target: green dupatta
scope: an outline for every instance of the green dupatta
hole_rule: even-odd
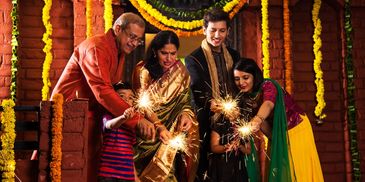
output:
[[[270,81],[275,85],[277,92],[276,100],[274,108],[274,113],[271,143],[271,150],[270,155],[271,159],[269,168],[268,181],[271,182],[291,182],[290,162],[289,157],[288,150],[289,146],[287,132],[287,121],[285,108],[284,97],[283,91],[281,87],[275,80],[269,79],[265,79],[265,81]]]

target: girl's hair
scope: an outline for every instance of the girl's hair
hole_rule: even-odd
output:
[[[168,44],[172,44],[176,46],[176,49],[179,49],[179,39],[177,35],[173,32],[168,30],[166,31],[160,31],[153,39],[148,47],[146,55],[144,59],[145,65],[144,67],[148,70],[153,80],[154,79],[155,80],[159,78],[163,75],[163,70],[159,62],[157,55],[157,51],[161,49],[166,45]]]
[[[263,75],[261,70],[258,66],[256,62],[252,59],[248,58],[240,58],[240,60],[234,64],[233,70],[243,71],[244,72],[252,74],[254,78],[253,92],[255,92],[259,90],[261,84],[262,84],[264,80]]]
[[[123,82],[121,81],[113,85],[114,90],[116,91],[120,89],[128,89],[132,90],[132,87],[130,83],[128,82]]]

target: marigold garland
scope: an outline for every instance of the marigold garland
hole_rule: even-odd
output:
[[[61,171],[62,153],[62,149],[61,149],[63,137],[62,133],[63,123],[63,95],[61,94],[56,94],[53,98],[53,103],[52,107],[54,115],[53,114],[52,123],[52,129],[51,127],[52,135],[52,143],[51,154],[52,160],[50,163],[50,171],[51,181],[58,182],[62,181],[61,180]]]
[[[264,78],[270,78],[270,65],[269,61],[270,57],[269,52],[269,36],[268,17],[268,0],[261,0],[261,4],[262,20],[262,42],[263,60],[262,62],[263,66],[263,72]]]
[[[0,153],[0,170],[2,173],[2,181],[15,181],[15,169],[16,163],[14,159],[14,144],[16,136],[15,129],[15,113],[13,108],[15,105],[14,101],[10,99],[7,99],[2,101],[3,113],[2,111],[1,118],[1,145],[2,147]]]
[[[293,94],[293,87],[292,72],[292,68],[291,49],[291,40],[290,29],[289,2],[288,0],[284,0],[283,4],[283,8],[284,32],[284,49],[285,69],[285,88],[288,93]]]
[[[177,36],[191,36],[196,35],[204,33],[201,28],[203,25],[203,20],[199,19],[188,21],[184,21],[176,20],[172,18],[169,18],[164,15],[145,0],[130,0],[131,4],[137,9],[146,20],[157,28],[161,30],[169,30],[173,31],[179,35]],[[232,11],[230,14],[230,17],[233,17],[239,10],[247,1],[233,0],[224,5],[223,10],[227,12]]]
[[[87,38],[88,38],[92,36],[92,0],[86,0],[86,34]]]
[[[315,73],[315,78],[316,76],[315,82],[317,89],[316,95],[317,103],[314,113],[320,120],[324,119],[327,115],[323,113],[323,109],[325,108],[326,104],[324,98],[324,88],[323,77],[323,73],[321,69],[322,55],[322,53],[320,49],[322,45],[321,37],[320,37],[322,29],[321,22],[321,21],[318,15],[319,15],[319,11],[321,6],[321,0],[314,0],[313,8],[312,13],[312,18],[314,26],[314,31],[313,38],[314,42],[313,49],[314,55],[315,57],[313,66]]]
[[[49,37],[52,35],[53,27],[52,29],[52,24],[50,22],[50,12],[52,4],[52,0],[44,0],[45,4],[42,10],[42,20],[45,27],[46,31],[43,35],[42,39],[45,44],[43,51],[46,55],[45,54],[45,59],[43,64],[42,77],[43,82],[42,95],[42,99],[43,101],[48,100],[49,96],[49,87],[51,87],[51,83],[49,78],[49,74],[50,68],[52,62],[53,56],[51,52],[52,46],[52,39]]]
[[[12,35],[11,44],[12,48],[11,67],[11,80],[10,91],[11,99],[15,101],[16,101],[16,77],[18,69],[18,57],[17,53],[18,47],[18,37],[19,33],[18,28],[18,9],[17,0],[12,0],[12,5],[13,5],[11,14],[12,22]]]
[[[104,3],[104,17],[105,25],[104,29],[105,27],[105,32],[107,32],[111,27],[112,29],[113,21],[113,13],[112,4],[112,0],[105,0]]]
[[[352,55],[353,42],[352,41],[352,29],[353,31],[351,20],[351,9],[350,0],[345,0],[345,9],[344,14],[345,24],[344,28],[345,28],[346,53],[345,60],[347,84],[347,100],[346,98],[347,106],[347,117],[349,125],[350,147],[352,167],[352,177],[353,181],[357,182],[361,182],[361,169],[360,171],[361,163],[360,165],[361,158],[359,154],[358,143],[358,136],[356,118],[355,90],[354,75],[355,75],[353,62]]]

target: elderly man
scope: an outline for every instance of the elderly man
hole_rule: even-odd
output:
[[[89,160],[91,160],[91,164],[88,169],[88,173],[92,175],[96,175],[98,152],[100,148],[101,119],[100,116],[106,112],[116,116],[122,115],[129,106],[115,91],[112,85],[121,80],[124,66],[125,56],[133,51],[138,46],[144,43],[142,39],[144,34],[145,24],[142,18],[135,14],[131,13],[124,13],[116,20],[112,28],[102,35],[96,35],[84,41],[76,47],[71,57],[57,83],[52,93],[52,97],[58,93],[62,93],[66,101],[68,101],[79,98],[87,98],[89,101],[89,131],[91,132],[89,136]],[[144,138],[152,139],[155,135],[155,129],[152,123],[137,114],[131,119],[125,122],[122,127],[129,129],[133,132],[136,128]],[[96,177],[90,178],[91,181],[97,178]]]

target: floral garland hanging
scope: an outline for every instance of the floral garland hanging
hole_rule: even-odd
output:
[[[270,78],[270,65],[269,61],[270,57],[269,52],[269,37],[268,18],[268,0],[263,0],[261,1],[262,23],[262,42],[263,60],[262,62],[263,66],[263,72],[264,78]]]
[[[52,160],[50,163],[50,169],[51,181],[58,182],[62,181],[61,180],[61,171],[62,153],[62,149],[61,149],[63,137],[62,133],[63,123],[63,95],[61,94],[56,94],[53,98],[53,103],[52,107],[54,115],[53,114],[52,122],[52,126],[51,130],[52,134],[52,143],[51,154]]]
[[[12,0],[12,5],[13,5],[11,14],[12,22],[12,37],[11,44],[12,48],[11,67],[11,80],[10,91],[11,99],[14,101],[16,101],[16,77],[18,69],[18,57],[17,53],[18,47],[18,37],[19,33],[18,28],[18,7],[17,0]]]
[[[145,0],[130,0],[131,4],[136,8],[147,21],[157,28],[161,30],[169,30],[173,31],[179,35],[177,36],[187,36],[185,37],[202,34],[202,30],[203,22],[202,18],[191,20],[190,21],[176,20],[174,18],[170,18],[166,16],[161,12],[155,8]],[[230,13],[230,17],[233,17],[239,10],[247,1],[231,0],[224,5],[222,9],[227,12],[233,11]]]
[[[42,10],[42,20],[45,27],[46,31],[43,35],[42,39],[45,44],[43,51],[46,55],[45,54],[45,59],[43,64],[42,77],[43,82],[42,95],[42,99],[43,101],[48,100],[49,96],[49,88],[51,87],[51,83],[49,78],[49,74],[50,68],[52,62],[53,56],[51,52],[52,46],[52,39],[49,37],[52,35],[53,27],[52,29],[52,24],[50,22],[50,12],[52,4],[52,0],[44,0],[45,4]]]
[[[88,38],[92,36],[92,0],[86,0],[86,34],[87,38]]]
[[[322,53],[320,49],[322,45],[321,37],[320,37],[322,29],[320,17],[319,19],[319,12],[321,5],[321,0],[314,0],[313,8],[312,13],[312,18],[314,26],[314,33],[313,38],[314,42],[313,49],[314,55],[315,57],[313,66],[315,74],[316,80],[315,78],[315,82],[317,89],[316,95],[317,103],[314,113],[318,118],[316,123],[320,124],[324,121],[321,121],[327,116],[323,112],[324,107],[325,109],[326,104],[324,98],[324,88],[323,77],[323,73],[321,69],[322,55]]]
[[[293,89],[292,72],[292,68],[291,49],[291,40],[290,29],[289,2],[288,0],[284,0],[283,5],[284,33],[284,48],[285,68],[285,87],[286,91],[290,94],[293,94]]]
[[[0,153],[0,170],[2,174],[2,181],[14,181],[15,175],[15,169],[16,163],[14,159],[14,144],[16,136],[15,129],[15,115],[14,108],[15,104],[13,100],[9,99],[5,100],[3,100],[2,103],[3,111],[1,115],[1,133],[2,131],[1,138],[1,145],[2,147]]]
[[[352,177],[353,181],[357,182],[361,182],[361,176],[360,163],[361,159],[359,155],[357,132],[356,115],[356,107],[354,95],[355,95],[355,90],[354,75],[355,75],[352,57],[352,50],[353,46],[352,41],[352,29],[353,31],[351,20],[351,9],[350,0],[345,0],[345,7],[344,16],[345,22],[346,48],[345,64],[346,68],[347,84],[347,88],[346,86],[347,92],[347,117],[349,125],[350,144],[352,167]]]
[[[105,0],[104,3],[104,13],[105,31],[106,33],[111,27],[112,29],[113,21],[113,13],[112,4],[112,0]]]

